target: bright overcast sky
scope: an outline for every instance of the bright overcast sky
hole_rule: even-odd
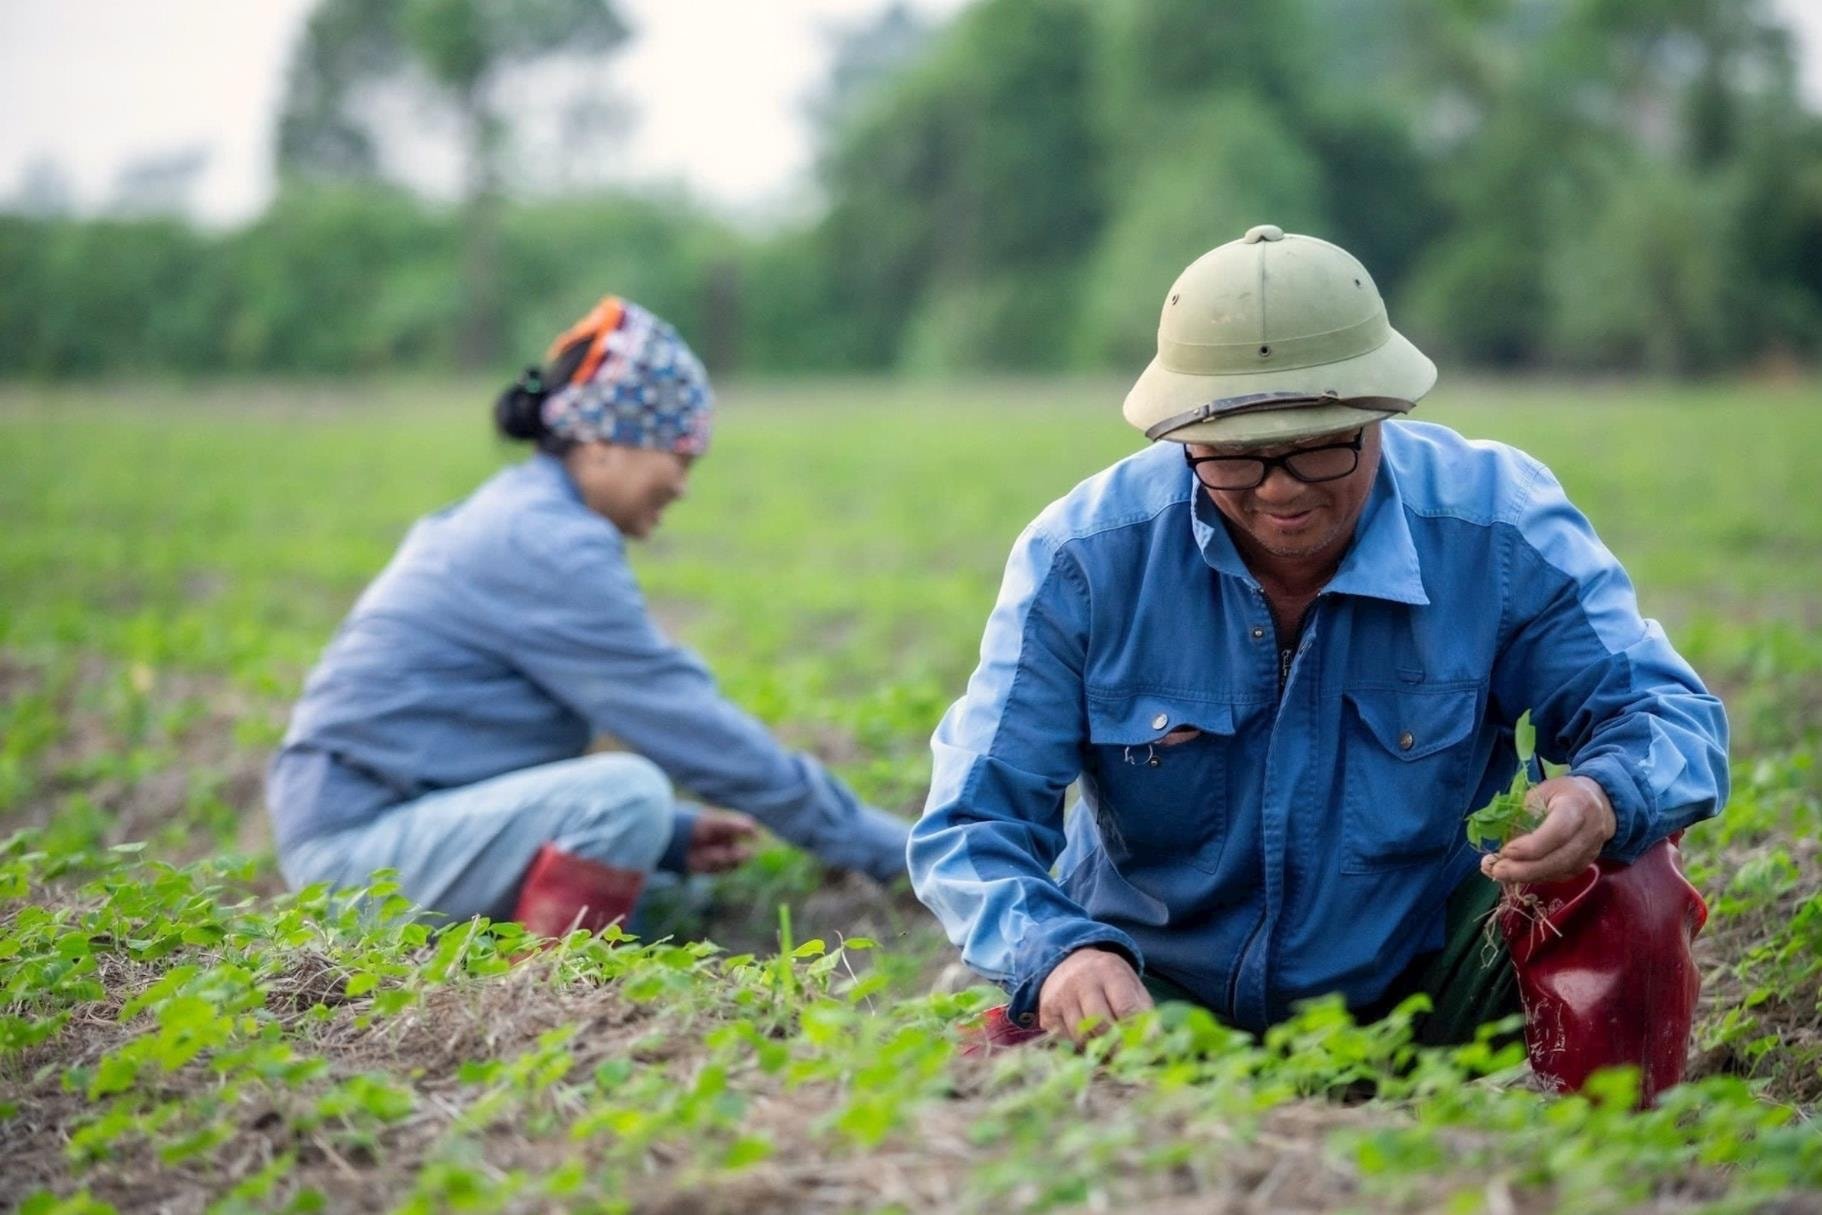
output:
[[[0,0],[0,196],[13,194],[27,165],[49,159],[68,180],[81,208],[103,205],[121,165],[143,157],[204,146],[210,154],[196,199],[207,219],[230,222],[258,212],[271,192],[270,132],[288,55],[312,0]],[[614,78],[638,109],[628,154],[629,178],[675,180],[731,210],[750,210],[776,203],[801,187],[812,151],[802,101],[821,82],[827,63],[828,27],[856,23],[884,9],[885,0],[619,0],[637,33],[613,65]],[[1779,6],[1800,29],[1806,48],[1806,93],[1822,105],[1822,0],[1779,0]],[[913,0],[913,7],[933,17],[949,15],[967,0]]]

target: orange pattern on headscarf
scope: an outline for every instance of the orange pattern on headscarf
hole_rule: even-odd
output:
[[[605,356],[608,341],[611,335],[619,326],[625,311],[619,297],[609,295],[602,298],[592,310],[557,338],[546,351],[546,363],[554,362],[561,352],[576,342],[588,338],[591,342],[589,350],[568,381],[572,385],[586,383],[598,369]]]

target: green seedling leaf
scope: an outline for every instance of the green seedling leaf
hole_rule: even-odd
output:
[[[1527,807],[1524,793],[1507,792],[1497,796],[1486,806],[1469,815],[1466,822],[1467,835],[1471,843],[1484,850],[1496,851],[1514,838],[1534,829],[1538,816]]]
[[[40,1190],[29,1196],[19,1208],[20,1215],[114,1215],[117,1209],[112,1205],[95,1200],[85,1190],[69,1198],[60,1198],[50,1190]]]
[[[1514,744],[1521,766],[1527,768],[1536,754],[1536,730],[1531,718],[1531,714],[1528,709],[1520,717],[1514,727]]]
[[[1471,813],[1466,820],[1466,833],[1471,844],[1485,851],[1497,851],[1512,839],[1527,833],[1536,827],[1540,816],[1527,805],[1527,796],[1532,786],[1528,767],[1535,754],[1535,730],[1527,710],[1514,726],[1514,743],[1520,762],[1507,791],[1496,796],[1484,807]]]
[[[722,1159],[722,1168],[730,1170],[737,1170],[759,1162],[767,1158],[772,1153],[772,1145],[768,1139],[754,1136],[747,1136],[736,1140],[728,1148]]]
[[[87,1098],[92,1101],[104,1096],[124,1091],[131,1087],[137,1077],[139,1064],[137,1057],[129,1057],[117,1052],[103,1058],[87,1088]]]

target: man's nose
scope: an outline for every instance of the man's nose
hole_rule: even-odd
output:
[[[1303,483],[1296,480],[1281,464],[1270,469],[1266,478],[1253,492],[1258,499],[1273,504],[1292,502],[1303,493]]]

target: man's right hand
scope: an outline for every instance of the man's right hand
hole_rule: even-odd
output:
[[[1114,1021],[1154,1007],[1153,1000],[1130,963],[1121,953],[1092,946],[1071,952],[1050,972],[1040,990],[1038,1005],[1039,1026],[1050,1033],[1062,1035],[1076,1043],[1101,1032]],[[1084,1034],[1081,1024],[1091,1017],[1098,1021]]]

